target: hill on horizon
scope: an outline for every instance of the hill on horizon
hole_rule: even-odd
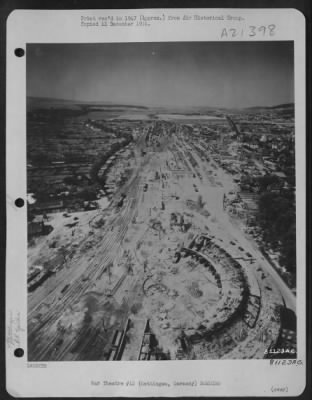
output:
[[[27,106],[31,108],[35,106],[39,106],[38,102],[39,103],[53,103],[54,106],[59,105],[68,105],[75,106],[84,107],[100,106],[108,108],[118,108],[149,109],[165,109],[172,110],[176,109],[187,110],[196,110],[201,111],[205,110],[209,111],[224,110],[246,110],[255,111],[275,109],[288,110],[294,110],[294,103],[284,103],[276,105],[268,106],[255,106],[239,108],[234,107],[206,106],[179,107],[179,106],[174,107],[161,105],[157,106],[145,106],[137,104],[128,104],[104,101],[86,101],[66,99],[55,98],[45,97],[27,96]]]

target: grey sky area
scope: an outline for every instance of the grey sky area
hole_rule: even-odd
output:
[[[294,101],[294,89],[293,42],[198,42],[170,43],[120,43],[98,44],[32,44],[27,46],[27,96],[48,97],[81,101],[89,101],[158,106],[185,107],[203,106],[208,107],[242,107],[275,105]]]

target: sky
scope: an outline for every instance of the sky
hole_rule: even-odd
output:
[[[294,101],[294,55],[292,42],[165,42],[161,43],[115,43],[93,44],[27,44],[27,95],[81,101],[90,101],[155,106],[186,107],[223,107],[236,108],[256,106],[270,106]]]

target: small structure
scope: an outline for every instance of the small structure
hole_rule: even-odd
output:
[[[34,210],[37,213],[47,213],[45,214],[59,212],[63,211],[64,207],[64,204],[62,200],[55,200],[53,201],[43,202],[39,204],[37,201],[33,206],[31,205],[29,205],[30,210]]]
[[[44,222],[35,222],[31,221],[33,222],[28,223],[28,237],[37,236],[42,235],[44,231]]]
[[[45,225],[43,216],[37,216],[37,217],[28,223],[28,238],[34,237],[35,236],[46,235],[52,231],[53,227],[50,225]]]

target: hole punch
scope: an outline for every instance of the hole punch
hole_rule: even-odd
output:
[[[15,203],[16,207],[20,207],[19,208],[23,207],[25,202],[24,201],[22,198],[17,198],[15,201]]]
[[[25,53],[25,50],[21,48],[16,48],[14,52],[17,57],[23,57]]]
[[[24,357],[23,356],[24,354],[24,350],[21,348],[16,348],[14,351],[14,356],[18,358]]]

